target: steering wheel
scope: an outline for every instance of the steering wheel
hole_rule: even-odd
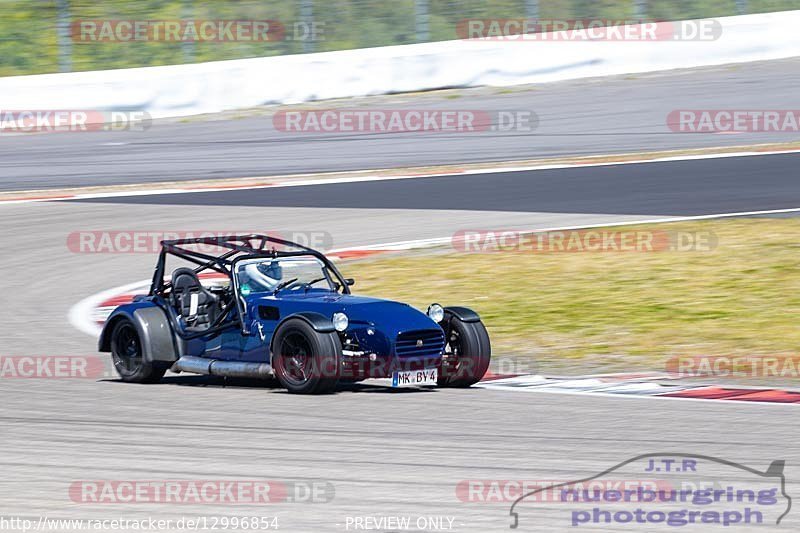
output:
[[[306,290],[310,289],[312,285],[318,283],[327,279],[326,277],[322,277],[306,282],[299,282],[294,290],[298,290],[302,288]]]

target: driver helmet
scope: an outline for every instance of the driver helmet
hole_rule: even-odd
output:
[[[257,265],[259,272],[278,282],[282,280],[283,277],[282,272],[282,267],[279,262],[275,261],[271,261],[269,264],[261,263]]]

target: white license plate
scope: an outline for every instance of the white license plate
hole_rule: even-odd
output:
[[[392,387],[410,387],[430,385],[436,385],[438,378],[438,369],[434,368],[432,369],[427,369],[410,371],[394,372],[392,376]]]

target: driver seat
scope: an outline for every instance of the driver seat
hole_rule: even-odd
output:
[[[172,284],[171,301],[174,308],[183,320],[184,329],[188,331],[202,331],[209,328],[216,320],[219,309],[219,298],[201,284],[197,275],[192,269],[184,267],[175,270],[172,274]]]

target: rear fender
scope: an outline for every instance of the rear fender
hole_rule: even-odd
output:
[[[99,352],[111,352],[111,336],[114,328],[119,321],[126,319],[131,321],[136,328],[141,342],[143,357],[146,362],[177,362],[179,352],[175,343],[175,338],[166,313],[158,306],[149,302],[141,302],[118,307],[109,317],[102,330],[98,344]]]

